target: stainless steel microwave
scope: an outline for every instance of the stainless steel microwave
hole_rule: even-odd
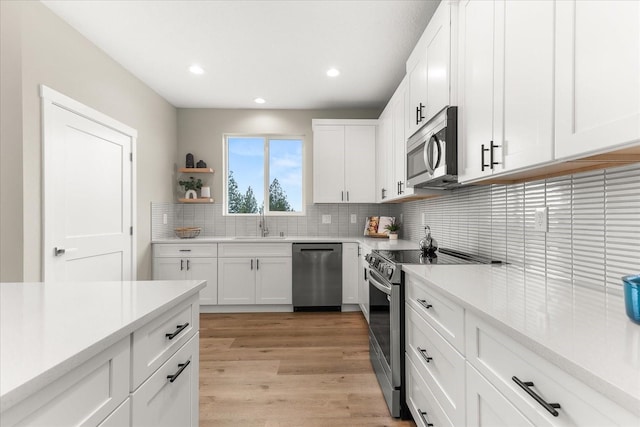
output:
[[[458,186],[457,173],[457,107],[446,107],[408,139],[407,146],[407,183],[409,187],[426,188],[449,188]]]

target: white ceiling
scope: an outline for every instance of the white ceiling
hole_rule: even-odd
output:
[[[134,1],[42,0],[49,8],[176,107],[195,108],[266,108],[291,109],[383,108],[405,74],[405,62],[440,0],[375,0],[203,1],[185,0],[181,1],[151,0]],[[205,74],[197,76],[187,70],[194,62],[205,68]],[[331,67],[339,68],[341,76],[328,78],[325,71]],[[268,101],[260,106],[252,101],[258,96]]]

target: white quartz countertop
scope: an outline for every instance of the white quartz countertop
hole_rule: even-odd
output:
[[[40,283],[1,283],[0,289],[0,411],[5,410],[29,395],[55,380],[123,338],[170,307],[195,294],[207,284],[205,280],[189,281],[138,281],[116,282]]]
[[[242,237],[199,237],[191,239],[170,238],[153,240],[153,244],[193,244],[216,243],[274,243],[278,242],[293,243],[339,242],[344,243],[352,242],[362,244],[371,249],[385,250],[410,249],[418,249],[418,243],[406,240],[391,240],[386,238],[356,237],[339,237],[317,236],[302,236],[268,237],[264,238],[256,237],[240,236]]]
[[[403,265],[402,268],[407,274],[421,278],[445,295],[481,317],[523,345],[634,413],[640,416],[640,325],[633,323],[626,315],[622,296],[552,280],[539,275],[524,272],[521,268],[505,265]]]

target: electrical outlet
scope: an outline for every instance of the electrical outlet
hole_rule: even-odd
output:
[[[331,224],[331,215],[322,215],[322,224]]]
[[[168,222],[168,217],[166,213],[164,213],[162,219],[163,225],[166,225]]]
[[[400,217],[399,221],[401,225],[403,222],[403,213],[400,213]]]
[[[543,207],[541,208],[537,208],[535,212],[534,230],[537,231],[548,232],[548,207]]]
[[[357,223],[357,215],[355,214],[351,214],[350,217],[350,222],[353,224]]]

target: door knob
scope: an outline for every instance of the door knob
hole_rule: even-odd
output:
[[[60,248],[56,247],[55,246],[54,251],[55,256],[60,256],[64,254],[65,254],[66,250],[64,248]]]

